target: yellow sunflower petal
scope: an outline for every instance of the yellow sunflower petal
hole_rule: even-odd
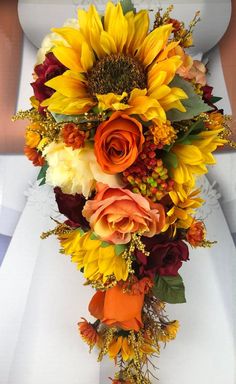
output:
[[[172,29],[172,24],[167,24],[153,30],[152,32],[147,35],[137,53],[137,56],[143,64],[146,67],[152,63],[166,44]]]
[[[86,41],[90,43],[90,45],[99,58],[100,58],[106,53],[103,49],[100,44],[100,36],[103,30],[103,27],[101,19],[94,5],[90,5],[90,6],[87,13],[86,11],[79,9],[78,11],[78,15],[79,23],[82,34],[86,37]]]
[[[92,50],[91,50],[86,42],[85,41],[82,45],[81,54],[81,64],[83,68],[84,72],[88,72],[93,66],[95,61],[95,56]]]
[[[122,336],[119,336],[117,340],[113,340],[109,346],[108,350],[108,354],[110,358],[114,359],[118,354],[120,351],[122,344],[122,338],[123,340]]]
[[[135,16],[132,11],[125,15],[128,22],[129,29],[128,27],[129,33],[127,39],[126,49],[128,53],[134,55],[136,52],[140,47],[146,37],[148,33],[149,27],[149,16],[147,11],[145,10],[140,10]],[[131,29],[131,34],[130,32]]]
[[[69,47],[61,46],[57,46],[59,47],[55,47],[52,51],[58,60],[68,68],[74,71],[79,72],[83,72],[83,68],[80,61],[80,57],[75,50]]]
[[[110,34],[105,31],[102,31],[100,38],[100,44],[105,53],[108,55],[112,54],[117,53],[117,48],[114,41],[113,37],[109,35]]]
[[[52,28],[52,31],[58,34],[64,38],[66,40],[70,47],[79,52],[77,53],[79,54],[81,50],[81,45],[84,40],[84,39],[80,31],[70,27],[63,27],[61,28]]]
[[[167,59],[170,52],[172,50],[178,46],[179,45],[179,41],[172,41],[172,42],[168,44],[164,50],[162,51],[158,57],[158,61],[161,61]]]
[[[104,18],[104,23],[106,32],[112,37],[116,47],[117,51],[118,52],[122,52],[126,42],[128,34],[128,23],[123,13],[122,7],[120,3],[116,4],[115,6],[112,2],[108,2],[107,4],[105,13]]]
[[[123,337],[122,345],[121,350],[123,360],[126,361],[132,359],[133,355],[134,357],[134,352],[132,347],[128,342],[128,341],[127,337]]]
[[[114,105],[120,104],[119,102],[129,95],[125,92],[123,92],[122,95],[117,95],[113,93],[103,94],[96,94],[96,95],[98,102],[98,106],[99,110],[104,111],[108,109],[117,109],[113,107],[115,106]],[[127,108],[128,108],[128,106],[124,104],[124,109]]]
[[[70,71],[65,71],[64,74],[53,78],[46,82],[45,85],[54,89],[59,92],[63,95],[69,97],[76,97],[83,98],[88,96],[88,94],[83,82],[81,80],[70,75]]]

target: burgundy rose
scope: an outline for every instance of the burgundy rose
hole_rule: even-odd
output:
[[[139,272],[141,276],[148,276],[154,278],[156,274],[166,276],[176,276],[178,273],[178,271],[181,267],[183,261],[187,261],[189,258],[189,253],[187,245],[181,240],[176,240],[170,241],[160,242],[158,236],[155,236],[151,238],[142,237],[142,241],[145,245],[145,249],[151,254],[149,256],[145,256],[142,252],[138,251],[136,253],[136,258],[139,265]]]
[[[70,220],[65,223],[73,227],[80,226],[84,229],[88,229],[89,225],[87,221],[83,215],[82,216],[82,211],[84,207],[86,201],[85,197],[81,194],[77,194],[73,195],[63,193],[59,187],[55,187],[54,190],[56,201],[58,206],[59,212],[63,214]]]
[[[38,76],[35,82],[31,83],[31,84],[33,88],[35,97],[40,103],[44,100],[52,96],[52,94],[56,91],[51,88],[45,85],[45,81],[46,82],[51,79],[64,73],[67,68],[62,64],[57,59],[52,52],[50,52],[46,54],[45,59],[43,63],[36,66],[34,70],[37,76]],[[40,107],[41,111],[44,108]]]
[[[212,100],[214,100],[214,97],[212,93],[213,91],[213,87],[209,86],[210,85],[206,85],[201,88],[201,89],[203,93],[202,97],[203,101],[211,107],[216,111],[218,110],[218,111],[223,113],[223,110],[219,110],[216,106]]]

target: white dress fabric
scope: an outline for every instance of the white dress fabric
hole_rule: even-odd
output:
[[[89,318],[87,307],[93,292],[89,287],[84,287],[82,275],[68,257],[59,253],[59,246],[55,237],[40,241],[40,232],[53,228],[54,224],[50,217],[58,218],[52,191],[48,186],[39,187],[35,185],[28,192],[28,200],[1,268],[0,275],[0,384],[106,384],[113,372],[113,362],[106,360],[100,365],[96,362],[96,351],[89,355],[87,346],[78,335],[77,324],[81,316]],[[158,369],[159,384],[210,384],[235,383],[234,369],[235,365],[235,330],[234,326],[235,306],[233,275],[235,271],[235,248],[228,228],[217,200],[217,195],[204,177],[202,188],[208,196],[208,201],[200,212],[200,216],[205,219],[208,231],[208,239],[219,241],[211,248],[190,250],[190,261],[184,264],[180,272],[185,280],[187,303],[178,305],[168,305],[167,309],[170,319],[179,319],[181,327],[176,340],[169,343],[162,351],[161,356],[156,362]]]

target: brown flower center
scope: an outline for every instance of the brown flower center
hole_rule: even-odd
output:
[[[93,94],[102,94],[113,93],[121,95],[124,91],[128,93],[132,91],[135,88],[143,89],[146,88],[146,84],[147,82],[145,70],[141,64],[138,61],[131,57],[123,54],[113,54],[105,57],[98,61],[88,74],[88,87],[92,95]]]

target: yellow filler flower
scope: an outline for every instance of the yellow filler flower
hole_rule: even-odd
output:
[[[116,5],[108,1],[103,21],[94,5],[90,5],[88,11],[78,9],[79,30],[69,27],[55,28],[51,30],[62,36],[65,42],[55,40],[55,45],[52,51],[59,61],[69,69],[62,74],[45,83],[56,91],[51,97],[43,101],[41,105],[48,107],[49,111],[62,114],[84,114],[97,105],[100,111],[107,110],[126,110],[126,114],[138,114],[145,120],[151,120],[158,117],[165,121],[166,117],[165,112],[172,108],[177,108],[184,113],[185,109],[180,100],[188,98],[183,90],[169,85],[182,63],[182,59],[177,54],[169,57],[169,51],[177,46],[178,42],[167,43],[172,30],[172,24],[162,25],[149,33],[149,16],[145,9],[136,14],[132,11],[124,14],[120,2]]]

